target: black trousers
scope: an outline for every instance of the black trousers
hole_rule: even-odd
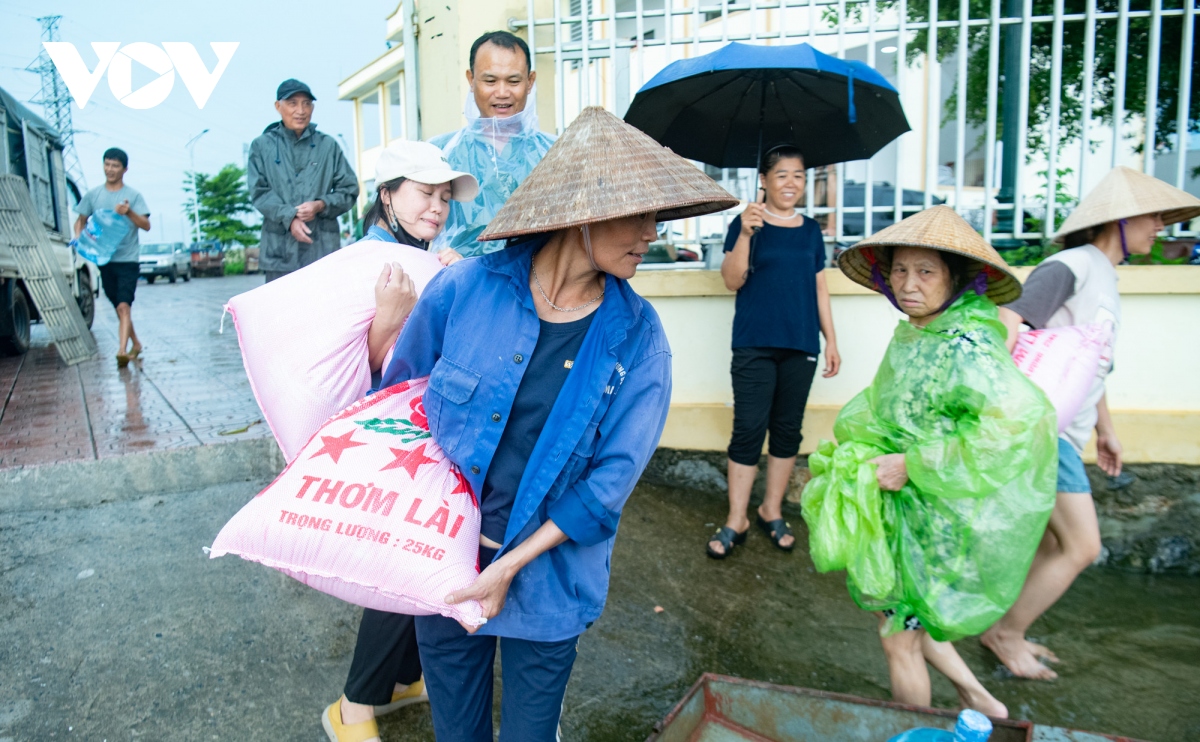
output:
[[[396,684],[410,685],[422,677],[422,669],[413,616],[364,609],[353,658],[344,691],[347,700],[353,703],[380,706],[390,702]],[[480,567],[486,569],[499,550],[480,546]]]
[[[770,433],[768,452],[771,457],[786,459],[796,456],[799,450],[804,412],[817,366],[817,355],[803,351],[778,348],[734,348],[731,366],[731,373],[734,396],[734,424],[727,457],[736,463],[751,466],[757,465],[768,429]]]
[[[422,677],[422,671],[413,616],[364,609],[355,650],[344,693],[349,702],[376,706],[390,703],[396,683],[410,685]]]

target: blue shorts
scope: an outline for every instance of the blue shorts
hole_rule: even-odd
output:
[[[1058,442],[1059,457],[1057,479],[1057,492],[1068,493],[1085,493],[1090,494],[1092,490],[1080,455],[1070,443],[1059,437]]]

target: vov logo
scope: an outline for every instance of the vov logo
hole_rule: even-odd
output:
[[[161,46],[146,42],[134,42],[122,46],[120,42],[92,42],[91,46],[98,59],[95,69],[90,71],[73,43],[66,42],[43,42],[43,46],[60,74],[77,105],[84,108],[106,71],[110,90],[121,103],[132,109],[150,109],[162,103],[172,90],[177,72],[198,107],[203,109],[237,49],[240,42],[210,42],[210,47],[218,60],[213,70],[209,71],[194,46],[186,42],[163,42]],[[136,90],[132,89],[132,66],[135,61],[159,76]]]

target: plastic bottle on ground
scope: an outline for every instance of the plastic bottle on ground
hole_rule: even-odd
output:
[[[955,728],[953,732],[930,728],[918,728],[906,731],[891,738],[888,742],[986,742],[990,736],[993,727],[989,719],[981,713],[970,709],[966,709],[960,713]]]

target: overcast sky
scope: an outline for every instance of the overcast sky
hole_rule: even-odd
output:
[[[297,0],[284,4],[253,0],[210,0],[204,3],[124,2],[120,3],[38,0],[0,0],[0,85],[18,100],[27,101],[39,92],[39,77],[24,70],[41,50],[39,15],[63,15],[59,40],[74,43],[90,70],[97,62],[90,45],[94,41],[192,42],[210,71],[217,62],[208,42],[233,41],[241,43],[203,110],[198,108],[177,74],[172,92],[160,106],[145,110],[128,109],[116,99],[103,79],[83,110],[73,105],[75,140],[88,187],[103,184],[101,156],[106,148],[117,145],[128,152],[131,163],[125,182],[142,193],[151,209],[152,231],[142,241],[180,241],[186,229],[181,184],[184,172],[190,168],[185,142],[206,128],[210,130],[195,146],[195,169],[212,174],[228,163],[244,164],[243,147],[278,117],[273,108],[275,87],[284,79],[293,76],[309,84],[318,100],[313,120],[326,133],[343,136],[348,152],[353,147],[352,103],[337,101],[337,83],[385,51],[385,18],[397,7],[397,0],[355,0],[350,13],[334,3]],[[134,63],[133,90],[158,76]]]

